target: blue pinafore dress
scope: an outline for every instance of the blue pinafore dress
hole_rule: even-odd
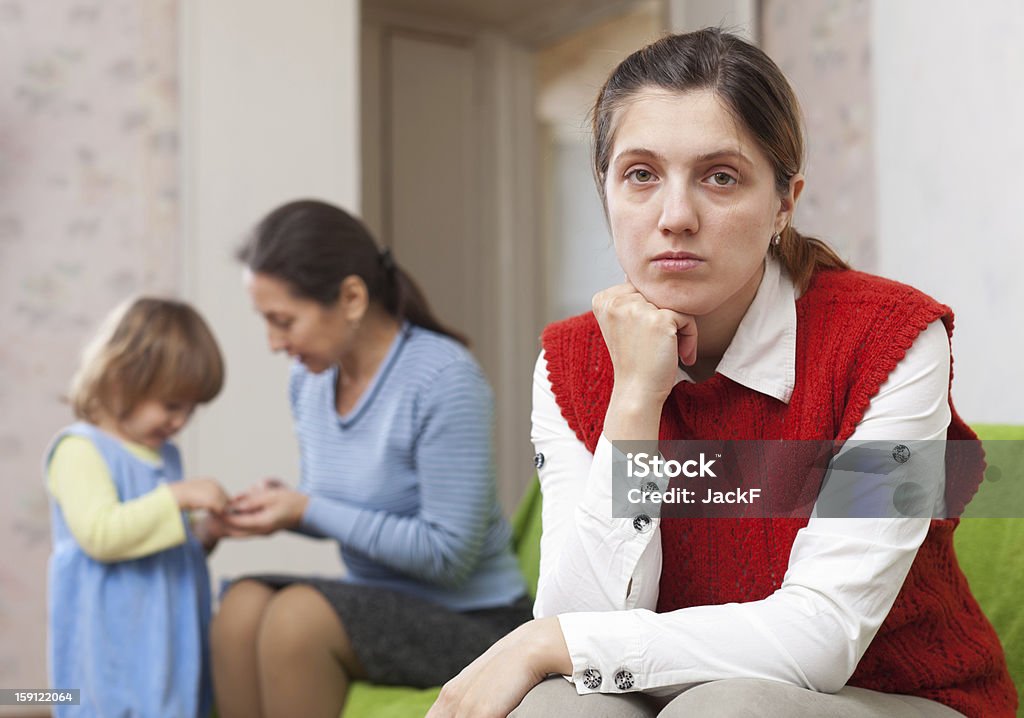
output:
[[[54,716],[112,718],[142,717],[207,718],[212,706],[208,637],[211,608],[209,579],[204,550],[183,515],[187,538],[184,544],[137,559],[105,563],[91,558],[79,547],[55,501],[51,500],[53,548],[48,567],[48,657],[51,688],[81,690],[81,705],[56,707]],[[179,450],[168,442],[160,449],[161,463],[155,466],[131,454],[117,439],[90,424],[79,422],[61,431],[46,456],[47,466],[58,442],[67,435],[83,436],[95,445],[106,462],[121,501],[129,501],[150,492],[161,483],[181,480],[182,474]]]

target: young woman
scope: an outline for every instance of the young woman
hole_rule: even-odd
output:
[[[262,533],[286,529],[337,541],[347,572],[340,580],[287,576],[255,576],[236,582],[226,594],[212,628],[215,689],[221,716],[339,716],[351,678],[424,687],[444,683],[511,629],[530,619],[530,606],[496,498],[492,462],[492,396],[487,381],[460,338],[437,323],[415,285],[354,217],[324,202],[302,201],[284,205],[266,216],[241,252],[249,295],[267,325],[270,348],[294,357],[289,392],[302,458],[300,483],[295,490],[277,481],[266,482],[232,503],[233,530]]]
[[[777,66],[758,49],[730,34],[711,29],[665,38],[629,56],[609,77],[594,107],[594,167],[625,281],[594,296],[593,312],[548,326],[534,377],[533,439],[543,461],[544,531],[535,621],[518,628],[447,685],[429,717],[456,716],[630,716],[1014,716],[1017,700],[997,637],[970,594],[951,545],[955,520],[860,518],[633,519],[612,517],[611,441],[689,439],[866,441],[976,439],[950,403],[952,312],[911,287],[851,270],[826,245],[792,228],[793,210],[804,185],[802,132],[796,98]],[[982,461],[954,451],[956,481],[924,498],[955,515],[981,478]],[[801,477],[780,475],[773,489],[789,489]]]

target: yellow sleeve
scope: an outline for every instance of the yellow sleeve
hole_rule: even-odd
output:
[[[94,559],[106,562],[122,561],[152,554],[185,543],[186,534],[181,512],[168,486],[164,484],[136,499],[121,502],[106,463],[93,443],[84,437],[70,436],[62,439],[54,451],[48,470],[48,488],[60,507],[68,527],[82,549]]]

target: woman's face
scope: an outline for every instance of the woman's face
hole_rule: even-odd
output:
[[[322,372],[337,363],[345,350],[347,339],[353,331],[353,322],[346,315],[344,304],[340,299],[328,308],[314,300],[295,296],[286,282],[269,274],[245,271],[245,283],[255,308],[263,317],[266,323],[269,347],[274,352],[283,351],[302,362],[311,372]]]
[[[793,178],[787,198],[778,196],[772,166],[755,141],[710,91],[679,93],[650,88],[633,95],[616,112],[617,123],[605,185],[607,208],[617,256],[629,280],[651,304],[694,316],[705,316],[730,306],[744,312],[760,283],[764,258],[773,235],[786,226],[803,182],[801,175]]]

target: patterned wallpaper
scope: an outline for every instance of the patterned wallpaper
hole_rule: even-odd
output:
[[[761,9],[763,48],[779,65],[795,89],[802,106],[808,139],[807,150],[806,184],[794,225],[806,234],[826,240],[859,270],[878,271],[876,186],[875,177],[869,0],[762,0]]]
[[[45,683],[45,574],[49,543],[47,503],[40,472],[42,454],[51,435],[72,417],[60,397],[75,366],[79,349],[101,317],[125,296],[138,292],[172,293],[179,285],[178,188],[177,0],[0,0],[0,308],[0,496],[0,687],[43,687]]]

